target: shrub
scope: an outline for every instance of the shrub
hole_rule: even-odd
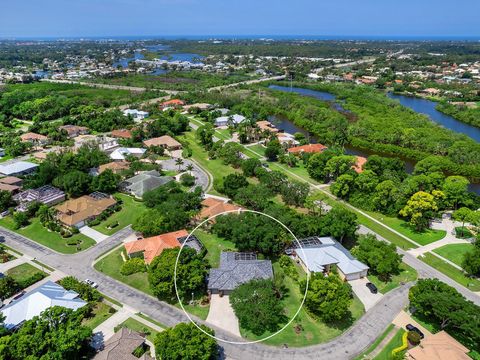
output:
[[[18,286],[22,289],[24,289],[41,280],[45,277],[45,274],[41,272],[37,272],[30,276],[30,277],[18,282]]]
[[[68,239],[66,242],[66,244],[72,246],[78,245],[82,242],[78,239]]]
[[[118,226],[119,224],[119,222],[117,221],[113,221],[115,222],[112,222],[108,224],[107,223],[107,228],[112,229]]]
[[[194,185],[195,183],[195,177],[189,174],[185,173],[181,175],[180,180],[182,185],[188,187],[190,187]]]
[[[135,273],[142,272],[146,272],[146,267],[143,259],[139,258],[133,258],[128,260],[121,266],[120,273],[127,276]]]
[[[59,281],[58,283],[67,290],[72,290],[78,293],[82,299],[88,302],[91,302],[100,300],[101,296],[100,292],[87,284],[79,281],[79,280],[72,276],[67,276]]]
[[[298,273],[293,262],[292,261],[288,256],[284,255],[282,255],[279,260],[279,264],[282,269],[283,269],[285,274],[291,278],[295,280],[298,280]]]
[[[407,337],[408,341],[413,345],[417,345],[420,343],[421,339],[420,335],[415,331],[409,331]]]

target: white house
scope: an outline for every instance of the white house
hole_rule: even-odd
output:
[[[1,164],[0,165],[0,175],[11,176],[26,175],[33,172],[37,169],[39,165],[34,163],[23,161],[16,161],[18,162],[13,162],[5,165]]]
[[[237,114],[232,114],[234,115],[226,116],[221,116],[215,119],[215,126],[227,126],[231,124],[234,125],[240,124],[242,122],[246,119],[244,116]]]
[[[149,113],[145,111],[143,111],[136,109],[127,109],[123,111],[124,116],[129,116],[129,115],[133,117],[134,121],[139,121],[143,120],[149,116]]]
[[[142,157],[146,151],[146,149],[140,148],[126,148],[122,147],[122,148],[115,149],[110,155],[111,159],[116,161],[125,160],[127,156],[132,155],[130,156],[134,156],[138,158]]]

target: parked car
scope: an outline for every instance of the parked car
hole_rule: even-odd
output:
[[[406,327],[406,328],[408,331],[412,331],[417,333],[419,334],[421,339],[425,338],[424,337],[424,335],[422,331],[415,326],[411,324],[407,324]]]
[[[369,289],[371,293],[376,294],[377,294],[378,290],[376,286],[372,283],[370,282],[369,281],[366,285],[368,289]]]
[[[91,280],[90,279],[86,279],[84,282],[93,288],[97,288],[98,286],[98,284]]]

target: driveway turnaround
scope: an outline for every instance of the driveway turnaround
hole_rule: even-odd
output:
[[[214,325],[237,336],[240,336],[239,325],[238,320],[230,304],[229,300],[229,296],[225,296],[221,297],[216,294],[212,294],[210,302],[210,307],[208,315],[206,322]]]
[[[108,236],[104,234],[103,234],[96,230],[88,226],[84,226],[79,229],[79,230],[82,234],[92,239],[96,242],[98,243],[108,238]]]
[[[412,324],[418,328],[423,332],[425,336],[431,335],[431,332],[429,331],[413,319],[408,313],[403,310],[402,310],[397,317],[393,320],[393,324],[397,326],[406,330],[405,326],[408,324]]]
[[[368,289],[366,285],[370,281],[365,277],[360,279],[354,280],[348,282],[352,287],[352,289],[355,294],[360,300],[363,304],[365,308],[365,312],[369,310],[384,296],[380,293],[374,294]]]

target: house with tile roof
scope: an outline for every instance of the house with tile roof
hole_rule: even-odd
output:
[[[278,133],[279,131],[279,129],[274,126],[270,121],[264,120],[260,120],[262,121],[257,121],[256,124],[262,131],[265,131],[271,133]]]
[[[287,254],[292,256],[297,259],[305,270],[309,273],[314,272],[328,274],[332,265],[336,265],[338,269],[341,278],[348,281],[358,279],[367,276],[369,267],[361,262],[351,255],[349,251],[331,237],[315,237],[305,238],[293,243],[291,248],[286,251]]]
[[[178,150],[182,148],[182,144],[169,135],[165,135],[160,137],[148,139],[143,141],[143,144],[148,148],[152,146],[155,146],[162,147],[168,150]]]
[[[183,100],[177,99],[171,99],[160,104],[160,107],[164,109],[166,108],[173,107],[180,107],[185,105],[185,103]]]
[[[222,294],[226,295],[230,293],[236,288],[241,285],[255,279],[273,279],[273,272],[271,260],[258,260],[256,254],[252,253],[232,252],[221,252],[220,257],[220,264],[218,268],[210,270],[207,287],[210,294]]]
[[[232,212],[236,211],[239,212],[243,209],[240,207],[229,203],[224,200],[217,199],[212,197],[208,197],[201,202],[202,208],[196,218],[199,221],[210,218],[222,213],[227,212]],[[211,219],[211,222],[215,222],[215,219]]]
[[[305,145],[292,147],[287,150],[290,153],[294,154],[311,153],[318,153],[322,152],[328,148],[325,145],[321,144],[309,144]]]
[[[22,142],[28,142],[37,145],[43,145],[47,143],[48,141],[48,137],[43,135],[31,132],[21,134],[20,138]]]
[[[113,173],[118,174],[123,172],[124,171],[129,169],[129,162],[125,161],[114,161],[109,163],[103,164],[98,167],[98,174],[100,174],[107,170],[111,170]]]
[[[443,330],[435,334],[427,336],[422,340],[419,345],[408,350],[405,358],[408,360],[467,360],[472,359],[466,354],[471,351]]]
[[[142,346],[145,346],[145,336],[143,336],[139,333],[124,327],[123,327],[118,331],[109,339],[104,344],[103,349],[94,356],[92,360],[154,360],[150,355],[146,353],[139,357],[133,355],[134,351]]]
[[[26,321],[31,319],[50,307],[59,306],[71,309],[76,310],[88,304],[78,296],[79,294],[70,290],[66,290],[61,286],[51,281],[48,281],[4,307],[0,310],[4,317],[5,315],[4,326],[10,330],[18,328]]]
[[[63,125],[59,127],[59,129],[64,131],[68,134],[66,135],[70,138],[73,138],[80,135],[84,135],[89,133],[89,128],[87,127],[75,125],[67,124],[68,125]]]
[[[154,170],[142,172],[137,175],[127,179],[123,181],[120,185],[122,191],[126,192],[138,198],[142,198],[145,192],[153,190],[170,182],[174,180],[174,178],[170,176],[163,176],[157,171]]]
[[[114,130],[110,133],[113,138],[130,139],[132,138],[132,134],[130,130],[122,129],[118,130]]]
[[[355,163],[352,167],[354,171],[358,173],[362,173],[364,164],[367,162],[367,158],[360,156],[355,156]]]
[[[23,180],[19,178],[11,176],[6,176],[8,177],[0,178],[0,191],[6,191],[12,194],[16,194],[20,191]]]

